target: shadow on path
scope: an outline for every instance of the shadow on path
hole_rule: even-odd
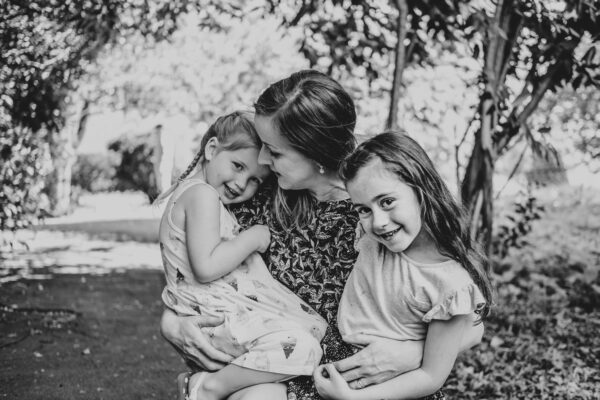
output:
[[[129,270],[125,272],[112,272],[99,276],[78,274],[53,276],[50,280],[23,280],[2,284],[0,292],[0,398],[40,400],[59,399],[167,399],[176,397],[176,374],[186,369],[179,357],[160,335],[159,320],[162,309],[160,296],[164,283],[161,271]]]

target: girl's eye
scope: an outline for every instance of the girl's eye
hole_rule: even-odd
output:
[[[381,206],[385,209],[390,207],[394,203],[395,199],[391,198],[385,198],[380,201]]]
[[[243,169],[243,165],[239,163],[235,162],[232,162],[233,165],[235,170],[237,171],[241,171]]]
[[[370,213],[370,209],[366,207],[360,206],[359,207],[355,207],[354,209],[359,215],[360,216],[365,216],[369,214]]]

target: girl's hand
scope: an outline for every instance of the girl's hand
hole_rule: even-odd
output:
[[[338,361],[333,364],[337,370],[352,389],[360,389],[375,384],[385,382],[403,373],[419,368],[422,362],[424,345],[424,341],[400,341],[389,339],[368,337],[357,333],[349,341],[353,343],[365,345],[365,347],[351,357]]]
[[[314,383],[319,395],[328,400],[351,400],[356,393],[348,386],[348,384],[332,364],[324,364],[326,365],[321,365],[316,368],[313,375]]]
[[[270,232],[267,226],[263,225],[253,225],[247,230],[252,232],[252,234],[256,241],[257,247],[256,251],[260,253],[264,253],[268,248],[270,244],[271,236]]]
[[[223,323],[223,319],[213,317],[201,316],[177,316],[172,310],[166,309],[163,313],[161,321],[161,332],[164,338],[172,344],[175,348],[189,363],[193,363],[201,369],[207,371],[215,371],[219,370],[229,363],[233,357],[214,348],[205,336],[201,328],[218,326]]]

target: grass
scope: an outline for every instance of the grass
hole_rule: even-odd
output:
[[[548,189],[537,194],[543,201],[546,210],[541,219],[533,224],[533,231],[525,238],[529,244],[519,249],[512,249],[504,259],[494,259],[494,278],[497,288],[497,303],[486,325],[486,333],[482,344],[476,349],[461,356],[446,386],[450,398],[475,399],[600,399],[600,375],[597,370],[600,363],[600,251],[600,197],[597,192],[576,191],[572,189]]]

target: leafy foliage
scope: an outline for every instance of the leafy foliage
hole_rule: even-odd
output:
[[[390,73],[389,66],[393,63],[398,27],[398,10],[394,1],[377,2],[370,0],[351,1],[333,0],[321,1],[315,0],[303,1],[299,8],[289,7],[287,2],[280,0],[269,0],[270,11],[281,15],[286,26],[301,25],[305,33],[301,48],[302,52],[312,65],[325,66],[332,73],[344,70],[356,76],[363,76],[370,80],[374,80],[380,76],[387,77],[389,82]],[[408,0],[407,5],[410,13],[408,17],[409,27],[407,34],[408,49],[407,60],[421,62],[427,61],[429,52],[428,47],[430,38],[447,39],[454,37],[451,27],[458,15],[458,1],[447,0],[430,2]]]
[[[536,140],[529,125],[529,119],[547,92],[555,91],[570,82],[575,89],[585,86],[600,86],[600,62],[596,52],[596,46],[600,37],[600,1],[569,0],[544,3],[532,0],[525,1],[503,0],[486,6],[473,8],[463,28],[467,40],[473,41],[475,58],[482,55],[482,66],[480,105],[478,109],[479,126],[475,132],[475,142],[462,184],[461,192],[463,201],[468,208],[486,246],[490,245],[493,220],[493,197],[492,184],[495,161],[504,153],[511,142],[521,136],[526,136],[534,152],[541,157],[557,159],[555,152],[544,140]],[[579,56],[577,52],[583,45],[583,55]]]
[[[503,224],[499,225],[492,240],[492,253],[500,258],[504,258],[508,253],[511,248],[520,248],[529,244],[524,238],[533,228],[532,223],[541,218],[544,210],[544,206],[540,205],[535,197],[529,194],[525,199],[515,201],[514,206],[513,215],[509,215],[505,218],[509,220]]]
[[[295,39],[284,34],[278,27],[274,18],[259,18],[250,14],[242,24],[236,19],[223,16],[219,22],[222,30],[212,31],[202,27],[202,16],[191,13],[180,19],[178,30],[172,34],[169,41],[149,44],[140,36],[133,36],[125,43],[108,47],[84,81],[80,89],[86,97],[93,99],[97,110],[122,110],[126,112],[137,112],[144,116],[157,116],[173,114],[183,114],[194,124],[204,124],[212,122],[217,116],[237,108],[249,109],[259,93],[271,82],[307,63],[297,52]]]
[[[94,1],[80,0],[19,0],[0,2],[0,82],[3,90],[0,96],[0,121],[3,147],[16,145],[10,151],[3,150],[2,182],[4,195],[0,204],[0,229],[12,229],[27,226],[38,209],[33,204],[42,177],[36,161],[46,153],[56,154],[55,148],[59,148],[63,145],[57,136],[64,125],[64,113],[69,95],[90,64],[96,60],[102,48],[109,43],[115,43],[135,32],[155,40],[164,40],[176,29],[178,15],[195,7],[202,10],[205,24],[217,25],[211,13],[216,8],[208,1],[133,0],[129,1],[111,0]],[[13,168],[27,168],[26,173]]]
[[[552,195],[553,189],[544,189],[536,194],[546,210],[544,218],[533,223],[536,228],[526,236],[529,244],[519,248],[512,248],[503,259],[495,257],[494,280],[497,286],[498,299],[486,324],[486,332],[482,344],[460,357],[445,387],[451,398],[472,399],[597,399],[600,394],[600,380],[597,373],[597,366],[600,362],[600,338],[597,334],[600,323],[600,273],[597,254],[600,213],[597,192],[587,194],[574,192],[571,187]]]
[[[47,167],[48,161],[45,157],[44,149],[34,145],[37,138],[32,132],[22,128],[15,128],[7,126],[6,120],[0,119],[0,181],[2,185],[0,192],[0,231],[21,229],[44,215],[44,206],[41,193],[42,186],[38,178]]]

